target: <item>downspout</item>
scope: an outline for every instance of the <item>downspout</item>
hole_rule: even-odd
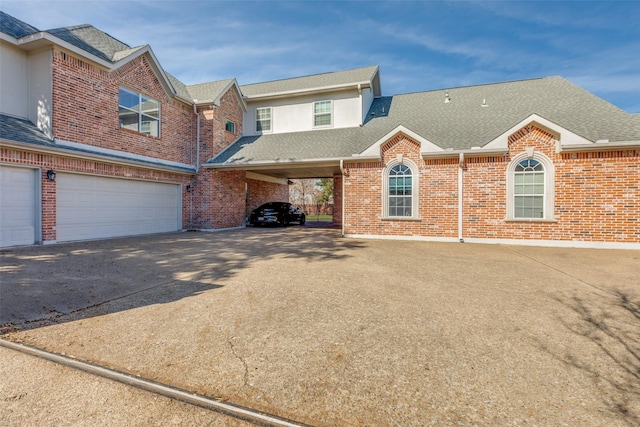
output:
[[[464,243],[463,234],[463,179],[464,157],[464,153],[460,152],[459,155],[458,181],[458,238],[460,243]]]
[[[196,173],[200,172],[199,171],[200,163],[200,117],[197,111],[197,107],[195,101],[194,103],[194,113],[196,114],[197,120],[197,130],[196,151],[196,161],[195,165]]]
[[[344,225],[345,221],[345,214],[344,210],[345,198],[344,189],[345,187],[344,182],[345,178],[344,173],[344,162],[341,158],[340,162],[341,182],[341,236],[344,237],[345,233],[345,229]]]
[[[195,171],[196,175],[198,174],[200,165],[200,117],[197,111],[197,106],[195,100],[194,101],[193,108],[196,115],[197,120],[196,127],[197,125],[196,136],[196,150]],[[195,185],[191,185],[189,194],[190,198],[190,228],[194,229],[193,228],[193,193]]]

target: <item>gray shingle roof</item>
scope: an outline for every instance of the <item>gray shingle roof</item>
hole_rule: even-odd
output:
[[[48,146],[54,146],[53,140],[47,137],[44,133],[28,120],[17,118],[3,114],[0,114],[0,139],[17,142],[22,142],[32,144]]]
[[[0,32],[7,34],[12,37],[17,39],[41,31],[36,28],[12,16],[0,11]]]
[[[330,159],[349,157],[362,152],[399,126],[403,126],[444,149],[464,150],[487,144],[526,118],[536,114],[593,142],[600,139],[615,141],[640,140],[640,118],[636,115],[631,115],[560,77],[550,77],[538,79],[447,89],[452,102],[444,103],[446,89],[376,98],[362,127],[243,137],[216,157],[209,160],[209,164],[239,165],[248,162],[263,162],[279,160],[298,161],[323,158]],[[481,107],[484,99],[487,106]]]
[[[378,70],[378,66],[367,67],[350,70],[313,75],[254,84],[244,85],[240,86],[242,94],[248,98],[267,94],[318,89],[328,87],[370,82]]]
[[[218,98],[222,93],[235,79],[232,78],[222,80],[192,85],[188,85],[187,88],[193,99],[198,100],[198,102],[212,101]]]
[[[165,74],[176,92],[177,95],[186,100],[192,100],[193,98],[188,89],[186,85],[185,85],[179,80],[168,72],[164,71]]]
[[[131,49],[130,46],[118,40],[106,33],[90,25],[85,24],[74,26],[47,30],[46,32],[59,38],[73,45],[106,61],[113,62],[114,55],[118,52]]]

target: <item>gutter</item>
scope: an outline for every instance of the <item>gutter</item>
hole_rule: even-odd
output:
[[[623,141],[609,142],[609,140],[597,140],[595,143],[587,144],[563,145],[559,143],[558,152],[577,152],[600,151],[604,151],[626,149],[640,149],[640,140],[636,141]]]
[[[0,146],[19,150],[56,155],[60,155],[75,158],[91,160],[120,165],[129,165],[145,169],[149,169],[175,173],[188,175],[192,175],[194,172],[190,165],[185,164],[184,166],[179,165],[173,166],[156,161],[152,158],[139,160],[122,157],[118,157],[66,148],[58,146],[54,147],[25,143],[19,143],[2,140]]]
[[[498,155],[503,155],[509,152],[508,148],[485,149],[479,148],[472,149],[456,150],[447,150],[431,152],[424,152],[420,153],[423,158],[450,158],[462,156],[474,157],[478,157]]]

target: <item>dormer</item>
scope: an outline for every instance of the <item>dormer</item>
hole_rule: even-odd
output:
[[[273,134],[317,130],[357,127],[362,125],[374,98],[381,95],[378,65],[364,68],[294,78],[241,86],[240,89],[247,107],[244,119],[244,135]]]

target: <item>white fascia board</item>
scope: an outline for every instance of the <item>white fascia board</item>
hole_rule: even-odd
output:
[[[427,153],[439,153],[445,151],[440,147],[414,132],[404,126],[400,125],[386,134],[364,151],[354,156],[354,158],[362,157],[367,158],[374,158],[381,159],[381,146],[397,135],[401,133],[414,140],[420,142],[420,151],[423,156]]]
[[[482,149],[504,149],[508,148],[508,139],[511,135],[527,125],[536,125],[554,134],[558,135],[561,147],[572,145],[582,145],[591,143],[593,142],[556,124],[536,114],[532,114],[519,122],[493,140],[483,146]]]
[[[339,85],[335,85],[312,88],[299,89],[295,90],[278,92],[274,92],[256,95],[244,96],[247,101],[251,101],[272,98],[278,98],[290,96],[305,95],[316,93],[320,93],[329,92],[352,88],[357,90],[359,86],[363,88],[370,86],[371,81],[361,81],[363,82],[358,82]]]
[[[267,182],[285,185],[289,184],[288,183],[288,179],[284,178],[278,178],[252,172],[247,172],[246,174],[246,178],[249,179]]]
[[[2,32],[0,32],[0,40],[10,43],[17,46],[19,43],[18,39],[15,38],[9,35]]]
[[[151,66],[167,95],[181,99],[183,98],[177,96],[176,92],[158,61],[149,44],[143,46],[129,55],[114,63],[109,65],[109,69],[112,71],[117,69],[136,58],[146,53],[148,53],[151,59]],[[193,100],[185,100],[191,105],[193,104]]]

